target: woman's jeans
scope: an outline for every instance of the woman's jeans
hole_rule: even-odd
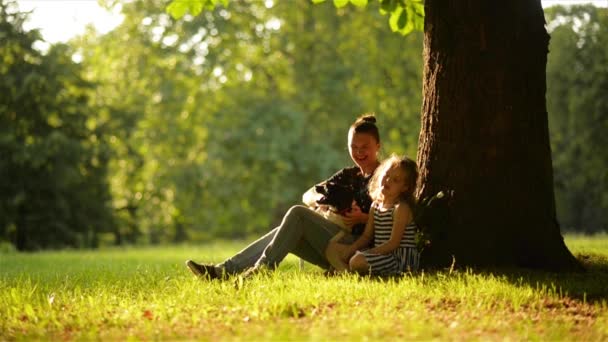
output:
[[[325,251],[330,239],[338,233],[341,229],[338,225],[328,220],[309,208],[301,205],[297,205],[290,208],[285,215],[281,224],[262,237],[255,241],[232,257],[217,265],[228,275],[240,273],[250,267],[258,265],[265,265],[272,269],[276,268],[281,261],[290,253],[294,254],[306,261],[326,269],[330,266],[325,257]],[[349,243],[353,241],[353,236],[348,235],[343,241]]]

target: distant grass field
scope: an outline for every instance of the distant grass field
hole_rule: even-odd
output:
[[[326,278],[318,268],[307,265],[300,271],[296,258],[290,257],[274,274],[257,276],[238,290],[232,281],[202,281],[192,276],[183,265],[184,260],[219,261],[244,246],[244,242],[223,242],[204,246],[110,249],[98,251],[74,251],[0,254],[0,340],[255,340],[259,341],[274,340],[519,340],[608,341],[608,235],[591,237],[566,235],[566,244],[589,269],[585,274],[557,274],[525,270],[433,272],[389,280],[368,279],[352,275]]]

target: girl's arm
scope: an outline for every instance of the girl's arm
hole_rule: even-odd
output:
[[[413,217],[411,210],[407,204],[403,202],[396,205],[394,214],[393,225],[390,239],[386,242],[380,245],[369,250],[370,253],[377,254],[387,254],[393,251],[399,247],[402,238],[405,231],[406,226],[412,221]]]

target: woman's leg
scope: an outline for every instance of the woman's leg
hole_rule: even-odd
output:
[[[312,210],[304,206],[293,206],[286,214],[273,239],[263,252],[261,257],[256,263],[256,265],[266,265],[274,269],[285,257],[289,253],[294,253],[306,260],[318,260],[321,258],[325,259],[324,253],[331,238],[341,230],[339,226],[327,220]],[[323,266],[327,267],[327,262]]]
[[[228,275],[238,274],[251,267],[259,260],[266,247],[270,244],[279,228],[277,227],[257,240],[248,245],[248,246],[233,256],[219,264],[216,267],[220,273],[224,273]]]
[[[320,267],[324,269],[329,269],[330,265],[325,257],[325,256],[318,254],[311,244],[304,240],[300,240],[300,241],[295,248],[291,253],[310,263]]]

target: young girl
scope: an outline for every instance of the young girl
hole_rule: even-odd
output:
[[[332,242],[326,250],[327,259],[337,271],[344,271],[348,270],[366,274],[383,275],[398,274],[405,271],[415,271],[418,267],[418,253],[415,242],[416,225],[413,221],[414,194],[418,173],[416,163],[407,157],[401,158],[393,155],[381,164],[372,178],[369,185],[369,192],[373,202],[369,214],[369,218],[362,236],[352,244],[348,245]],[[361,251],[359,249],[368,245],[374,239],[374,247]]]

